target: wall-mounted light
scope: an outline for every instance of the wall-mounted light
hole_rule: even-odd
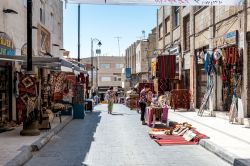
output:
[[[97,45],[100,47],[102,46],[102,44],[100,40]]]
[[[18,14],[18,12],[12,9],[4,9],[3,12],[5,13]]]
[[[48,52],[46,52],[45,55],[52,57],[54,56]]]
[[[51,45],[59,47],[59,45],[57,44],[53,44]]]
[[[32,29],[37,29],[35,30],[39,29],[35,26],[32,26]]]
[[[61,48],[60,51],[67,51],[65,49]]]

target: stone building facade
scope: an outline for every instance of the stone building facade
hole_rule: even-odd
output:
[[[93,73],[93,87],[92,85],[93,92],[98,90],[99,95],[100,94],[104,94],[111,86],[117,88],[119,89],[117,90],[121,90],[122,86],[122,70],[125,66],[125,58],[121,56],[96,56],[94,57],[93,58],[93,68],[94,66]],[[91,58],[85,58],[81,59],[81,64],[91,64]],[[89,68],[89,73],[90,79],[91,81],[91,71]]]
[[[149,81],[148,82],[152,81],[150,72],[151,70],[151,59],[157,56],[156,52],[156,28],[153,28],[151,32],[150,34],[149,32],[148,38],[143,40],[139,40],[135,42],[128,47],[125,52],[125,67],[127,68],[131,68],[131,72],[130,87],[134,87],[137,83],[145,81]]]
[[[222,6],[212,7],[204,7],[200,6],[194,7],[176,7],[166,6],[160,7],[157,11],[157,43],[158,55],[163,54],[173,54],[177,55],[177,63],[179,67],[179,77],[181,84],[181,88],[189,89],[191,93],[193,106],[197,108],[201,105],[202,99],[207,89],[208,77],[204,70],[204,63],[201,62],[200,56],[202,52],[214,51],[215,49],[220,48],[234,47],[241,51],[242,51],[243,60],[242,89],[242,96],[241,98],[243,103],[244,117],[250,117],[250,107],[249,102],[250,96],[250,92],[247,87],[248,87],[250,82],[249,79],[249,60],[248,56],[250,55],[249,49],[250,40],[248,35],[250,30],[250,24],[248,20],[250,19],[250,1],[246,0],[245,6],[237,7]],[[209,102],[209,110],[219,110],[224,111],[222,105],[223,92],[222,81],[219,75],[215,75],[212,79],[214,83],[214,87]]]

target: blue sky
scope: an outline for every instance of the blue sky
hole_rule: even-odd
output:
[[[91,37],[101,40],[103,45],[101,46],[102,54],[107,55],[119,55],[118,43],[115,37],[119,36],[121,37],[120,41],[121,55],[124,54],[126,48],[131,44],[142,36],[142,30],[145,30],[147,36],[156,25],[156,18],[157,6],[122,6],[88,5],[81,5],[81,58],[90,56]],[[66,9],[64,9],[64,48],[70,52],[71,57],[77,57],[77,48],[78,40],[77,34],[78,30],[77,23],[77,18],[78,6],[75,4],[68,4]],[[94,44],[94,49],[98,48],[97,43]]]

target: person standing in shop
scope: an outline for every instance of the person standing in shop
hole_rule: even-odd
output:
[[[109,87],[111,88],[106,92],[106,98],[108,102],[108,114],[112,114],[114,101],[115,99],[115,92],[113,91],[113,87]]]
[[[148,103],[148,94],[150,90],[149,86],[147,84],[143,87],[145,88],[141,90],[140,95],[139,103],[141,111],[141,117],[142,125],[143,125],[147,124],[145,122],[145,115],[146,107]]]

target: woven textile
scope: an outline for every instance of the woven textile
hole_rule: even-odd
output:
[[[21,73],[19,75],[20,80],[18,86],[19,91],[19,95],[17,99],[17,108],[18,120],[16,120],[20,123],[21,121],[22,123],[25,118],[27,114],[27,109],[28,99],[31,98],[36,97],[37,95],[37,85],[36,87],[37,78],[34,76],[28,75]]]
[[[155,115],[157,119],[158,117],[160,121],[164,123],[166,123],[168,119],[168,109],[167,107],[161,108],[159,108],[147,107],[146,112],[146,121],[149,127],[150,126],[151,128],[153,121],[153,116]]]
[[[158,92],[159,94],[163,94],[167,91],[170,91],[169,80],[158,79]]]
[[[64,82],[66,79],[66,75],[62,72],[58,73],[53,74],[52,82],[53,88],[53,99],[54,101],[58,101],[63,99],[64,88],[63,84],[64,86]]]
[[[75,85],[74,92],[73,103],[76,104],[84,104],[84,93],[82,89],[83,89],[83,84],[78,83]]]
[[[160,56],[159,55],[157,64],[158,72],[158,77],[163,80],[170,79],[171,79],[175,78],[176,68],[176,56],[174,55],[168,55],[166,56]]]
[[[171,93],[171,107],[173,107],[175,109],[182,108],[189,109],[190,107],[190,94],[188,90],[184,89],[181,89],[177,90],[172,90]]]

